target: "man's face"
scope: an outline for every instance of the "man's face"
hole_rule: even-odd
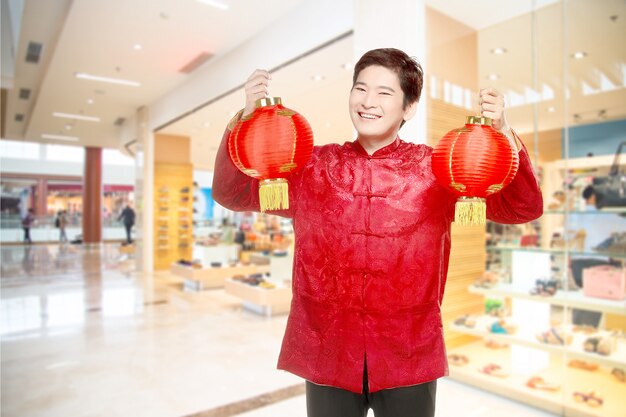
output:
[[[412,107],[410,105],[403,109],[404,94],[401,88],[399,78],[394,72],[382,66],[375,65],[364,68],[359,74],[350,94],[349,103],[350,116],[360,138],[377,141],[383,141],[395,139],[401,123]]]

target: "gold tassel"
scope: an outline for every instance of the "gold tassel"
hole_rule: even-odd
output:
[[[262,213],[268,210],[273,210],[288,209],[289,207],[288,192],[288,182],[284,179],[271,179],[261,181],[259,187],[260,208]]]
[[[462,226],[479,225],[484,225],[486,222],[486,206],[485,199],[481,198],[461,197],[456,201],[455,212],[455,223]]]

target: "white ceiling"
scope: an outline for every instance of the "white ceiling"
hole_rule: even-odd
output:
[[[81,146],[120,147],[118,127],[113,125],[116,118],[131,118],[140,106],[149,105],[190,77],[177,71],[202,51],[221,56],[302,4],[305,0],[223,0],[231,6],[229,10],[220,10],[192,0],[54,0],[26,0],[12,90],[8,91],[5,138],[60,143],[41,139],[43,133],[61,134],[79,137]],[[626,2],[622,0],[604,0],[592,3],[586,0],[567,0],[567,45],[563,45],[563,4],[552,0],[482,0],[468,4],[466,0],[426,1],[429,6],[478,31],[478,57],[480,84],[484,84],[489,73],[498,72],[502,78],[487,83],[505,92],[524,95],[525,89],[533,86],[533,66],[537,67],[536,79],[538,90],[545,84],[554,90],[554,99],[512,107],[509,111],[509,119],[519,131],[530,131],[533,127],[533,115],[536,110],[540,129],[559,128],[577,112],[585,123],[601,120],[597,111],[604,109],[606,119],[624,118],[626,114],[624,79],[626,75],[626,49],[623,45],[626,33]],[[317,144],[351,139],[352,129],[346,110],[351,71],[340,67],[352,58],[352,38],[348,37],[276,72],[270,94],[283,97],[286,105],[306,115],[314,130]],[[197,167],[211,169],[214,151],[230,114],[243,106],[243,91],[238,91],[166,127],[164,133],[192,136],[192,151]],[[75,79],[76,71],[139,81],[142,87],[119,86]],[[42,62],[37,66],[23,62],[26,44],[31,40],[44,42]],[[604,76],[617,86],[613,92],[583,95],[582,81],[599,90]],[[99,116],[102,122],[74,121],[52,117],[54,111]],[[568,69],[571,99],[566,110],[562,97],[564,62]],[[587,58],[576,61],[562,55],[565,47],[570,53],[580,48],[589,54]],[[17,94],[24,86],[34,90],[30,100],[18,100]],[[505,46],[510,52],[499,57],[488,52],[495,46]],[[539,39],[536,51],[532,49],[533,24]],[[23,122],[14,122],[16,112],[27,115]],[[318,73],[326,78],[318,83],[310,78]],[[534,4],[538,11],[533,22],[530,13]],[[137,42],[143,46],[141,50],[132,49]],[[551,105],[557,110],[553,113],[546,112]],[[613,15],[620,16],[614,22],[608,18]]]
[[[24,15],[16,64],[14,87],[9,93],[6,138],[22,138],[43,142],[40,136],[44,133],[61,134],[79,137],[81,145],[115,147],[119,145],[117,128],[113,123],[118,117],[127,118],[132,116],[140,106],[148,105],[184,81],[188,75],[177,72],[202,52],[223,55],[299,5],[304,0],[225,1],[231,7],[227,10],[218,9],[193,0],[72,0],[27,0],[24,4]],[[84,72],[103,76],[133,80],[141,83],[140,88],[76,79],[75,72]],[[23,62],[28,41],[44,42],[43,60],[50,63],[36,65]],[[77,113],[100,117],[101,123],[75,121],[53,117],[52,112]],[[35,94],[27,101],[17,99],[18,89],[26,86],[32,88]],[[20,124],[13,120],[16,113],[26,114],[26,120]],[[41,81],[28,75],[41,66]],[[134,44],[142,44],[142,50],[134,50]],[[58,32],[58,42],[54,39]]]

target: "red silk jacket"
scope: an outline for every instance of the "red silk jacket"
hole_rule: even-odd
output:
[[[436,182],[431,169],[432,147],[404,142],[399,139],[369,156],[358,141],[316,147],[309,162],[289,178],[290,210],[275,213],[293,218],[295,241],[293,276],[293,299],[277,367],[298,375],[314,383],[337,387],[358,393],[362,392],[364,361],[366,357],[370,392],[427,382],[446,375],[448,371],[440,309],[445,287],[450,250],[450,231],[456,197]],[[526,150],[521,149],[519,170],[513,182],[501,192],[487,199],[487,218],[502,223],[525,223],[542,215],[542,196]],[[217,154],[213,184],[213,197],[220,204],[234,211],[259,211],[258,181],[243,174],[231,163],[227,147],[228,129]]]

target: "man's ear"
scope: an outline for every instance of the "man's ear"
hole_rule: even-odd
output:
[[[417,109],[418,101],[416,101],[412,103],[406,108],[403,118],[403,120],[407,121],[411,119],[416,113]]]

